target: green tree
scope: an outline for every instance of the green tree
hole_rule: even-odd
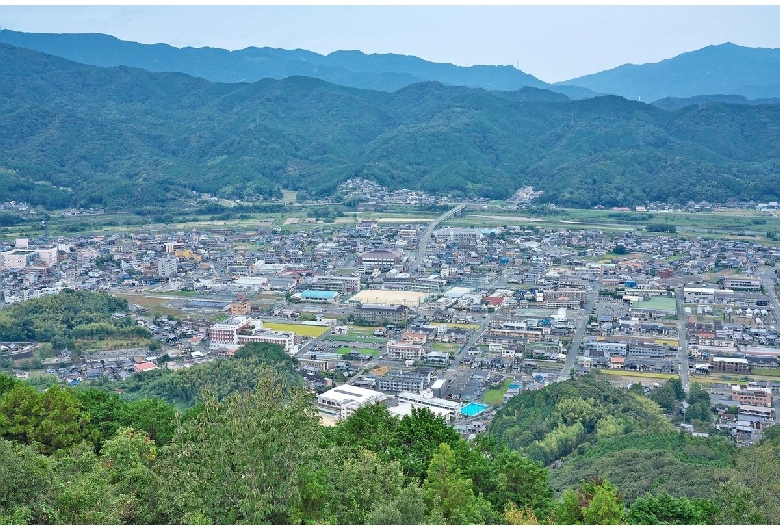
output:
[[[386,455],[398,426],[398,420],[390,414],[386,406],[379,404],[371,404],[360,408],[343,421],[339,422],[328,434],[333,444],[360,447],[381,455]]]
[[[673,411],[677,403],[677,399],[674,387],[667,382],[658,388],[654,389],[649,395],[650,399],[657,403],[665,412],[669,412]]]
[[[103,442],[115,436],[119,428],[124,425],[123,419],[126,415],[127,402],[123,401],[118,394],[108,392],[95,388],[77,389],[76,396],[89,418],[89,425],[98,433],[97,446],[98,452],[102,446]]]
[[[539,463],[525,457],[515,451],[505,450],[496,457],[494,468],[500,478],[504,495],[500,502],[500,509],[504,508],[510,503],[517,509],[530,508],[540,520],[549,517],[553,502],[553,492],[548,483],[548,470]]]
[[[474,495],[471,480],[462,476],[461,470],[457,467],[454,453],[448,444],[441,443],[436,453],[432,456],[423,485],[426,503],[434,517],[439,517],[448,524],[484,524],[490,516],[491,509],[489,503],[482,498]]]
[[[122,426],[113,439],[106,442],[100,452],[100,464],[108,475],[108,483],[115,487],[118,494],[126,496],[134,500],[124,515],[125,522],[132,524],[165,524],[163,509],[160,505],[158,492],[164,487],[153,468],[157,454],[155,443],[145,432]]]
[[[375,453],[361,449],[355,452],[349,450],[346,458],[333,452],[322,455],[336,464],[334,472],[327,478],[331,486],[327,501],[329,514],[337,524],[364,524],[368,515],[377,506],[389,505],[399,493],[404,483],[404,478],[398,462],[381,462]]]
[[[375,525],[420,525],[426,523],[428,515],[424,497],[424,493],[423,489],[415,485],[408,485],[400,491],[396,497],[389,502],[385,503],[377,503],[366,518],[366,524]]]
[[[36,452],[33,447],[0,439],[0,521],[4,524],[44,524],[54,522],[53,508],[50,499],[50,495],[55,482],[52,459]]]
[[[130,426],[137,430],[146,432],[158,446],[166,445],[171,441],[177,424],[177,409],[171,404],[159,398],[143,398],[134,401],[128,402],[124,408],[121,418],[123,426]]]
[[[396,428],[391,444],[388,448],[389,456],[399,461],[406,476],[416,478],[420,483],[424,478],[433,454],[439,449],[440,444],[445,443],[452,447],[459,443],[460,438],[455,430],[448,426],[443,418],[436,415],[428,409],[423,407],[413,409],[411,414],[403,417]]]
[[[624,524],[625,520],[623,501],[615,486],[609,482],[598,477],[593,478],[582,484],[576,492],[570,489],[565,491],[555,510],[554,520],[556,524],[586,524],[591,525]]]
[[[61,452],[56,463],[57,485],[51,496],[56,514],[56,523],[73,525],[80,524],[121,524],[129,522],[133,510],[134,500],[129,496],[119,492],[117,485],[111,483],[108,471],[101,463],[90,444],[83,443]]]
[[[723,487],[716,494],[714,499],[719,509],[715,524],[780,524],[780,507],[777,503],[777,499],[780,494],[780,446],[772,443],[760,443],[762,444],[741,449],[737,454],[735,465]]]
[[[713,518],[716,509],[714,503],[707,499],[689,499],[685,497],[675,498],[664,491],[656,496],[648,494],[635,500],[631,505],[626,516],[626,522],[630,524],[653,525],[665,524],[686,525],[713,524]]]
[[[24,443],[34,443],[44,454],[50,454],[60,449],[77,445],[83,440],[95,441],[97,434],[88,424],[89,418],[83,411],[80,403],[72,393],[59,387],[52,387],[42,394],[27,385],[19,385],[5,395],[0,403],[0,428],[6,438]]]
[[[202,410],[195,418],[177,430],[171,442],[160,451],[157,468],[162,481],[166,486],[164,503],[170,508],[169,521],[182,522],[191,514],[199,514],[218,524],[251,523],[289,524],[302,522],[302,483],[309,475],[321,431],[308,394],[302,388],[288,385],[282,374],[264,367],[256,391],[231,394],[220,402],[207,395]]]

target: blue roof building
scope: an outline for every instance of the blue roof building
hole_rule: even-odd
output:
[[[305,290],[304,290],[300,293],[301,299],[307,301],[328,302],[332,302],[336,300],[338,293],[334,291]]]

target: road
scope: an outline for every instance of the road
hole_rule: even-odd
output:
[[[577,329],[573,335],[571,345],[558,380],[565,380],[569,378],[571,370],[574,366],[580,347],[581,342],[587,328],[589,317],[597,299],[599,290],[601,287],[601,277],[594,285],[587,298],[582,319],[579,321]]]
[[[468,340],[453,358],[451,366],[458,367],[463,356],[467,353],[469,349],[475,346],[477,342],[482,336],[490,321],[490,318],[484,318],[478,329],[475,329]]]
[[[424,258],[428,243],[432,234],[436,227],[443,221],[459,212],[465,207],[467,203],[462,203],[454,208],[446,212],[431,222],[419,240],[416,258],[409,270],[412,272],[417,272]]]
[[[676,297],[678,321],[679,359],[679,373],[682,385],[686,393],[689,391],[689,367],[688,360],[687,333],[686,318],[684,312],[684,296],[683,287],[676,288]]]
[[[775,272],[771,269],[763,269],[757,274],[762,281],[762,285],[771,305],[774,321],[780,321],[780,303],[778,303],[777,295],[775,289]]]

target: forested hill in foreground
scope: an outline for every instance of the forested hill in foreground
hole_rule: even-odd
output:
[[[780,450],[780,427],[768,427],[760,445],[738,449],[723,438],[701,439],[667,428],[650,432],[637,425],[661,414],[618,389],[609,390],[592,380],[556,383],[547,390],[523,392],[521,402],[534,402],[573,426],[594,423],[595,433],[578,463],[591,464],[585,479],[555,491],[552,486],[560,469],[552,470],[485,434],[469,441],[424,407],[399,419],[380,403],[363,407],[334,427],[321,426],[311,395],[297,384],[281,346],[255,343],[237,350],[235,357],[187,369],[139,380],[136,395],[155,395],[134,400],[90,386],[66,387],[54,385],[42,391],[0,372],[0,524],[374,524],[379,525],[448,524],[778,524],[780,515],[776,500]],[[665,462],[646,446],[675,451],[690,463],[680,474],[666,468],[650,480],[633,470]],[[192,395],[195,404],[180,411],[159,396],[179,402],[184,394]],[[631,453],[621,446],[627,436],[644,450]],[[605,476],[607,472],[626,483],[626,490]],[[714,475],[704,490],[696,478]],[[601,393],[610,397],[604,406],[594,398]],[[544,443],[563,439],[551,432]],[[704,467],[688,477],[684,472]],[[722,467],[713,474],[716,459]]]
[[[544,200],[567,206],[621,205],[657,201],[780,200],[780,105],[730,105],[715,103],[670,111],[613,96],[574,101],[546,90],[527,88],[513,92],[495,92],[423,82],[391,93],[348,88],[305,77],[221,85],[182,74],[152,73],[127,67],[97,68],[4,44],[0,49],[0,200],[24,200],[50,207],[70,205],[120,207],[191,197],[193,191],[249,200],[278,195],[279,188],[304,189],[319,196],[332,192],[340,181],[354,177],[370,178],[392,189],[407,188],[504,198],[526,184],[545,191]]]
[[[291,76],[305,76],[318,78],[339,85],[376,90],[394,91],[414,83],[436,81],[449,85],[466,86],[491,90],[517,90],[523,87],[550,88],[553,86],[511,66],[479,65],[464,67],[446,63],[435,63],[413,56],[394,54],[365,54],[359,51],[337,51],[324,55],[301,49],[289,50],[265,47],[261,48],[253,47],[232,51],[216,48],[178,48],[165,44],[150,45],[121,40],[106,34],[60,34],[15,32],[0,29],[0,42],[54,55],[84,64],[107,67],[121,65],[140,68],[155,72],[180,72],[216,82],[253,82],[265,78],[280,79]],[[593,97],[596,93],[581,87],[556,86],[555,90],[574,98]]]

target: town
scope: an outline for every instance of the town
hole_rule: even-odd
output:
[[[694,379],[707,388],[717,412],[714,428],[726,432],[739,444],[753,444],[774,421],[780,383],[775,263],[780,255],[780,247],[737,239],[681,236],[671,231],[540,225],[529,218],[481,215],[481,202],[455,202],[414,192],[390,194],[359,181],[349,181],[340,189],[343,201],[368,200],[372,208],[337,223],[291,217],[257,218],[241,225],[217,224],[186,229],[169,228],[16,239],[2,242],[0,300],[4,306],[65,289],[106,291],[130,301],[131,317],[153,334],[151,343],[77,352],[64,347],[44,357],[36,344],[7,342],[0,345],[2,363],[21,379],[46,374],[73,386],[95,380],[121,381],[139,372],[164,368],[176,370],[229,356],[249,342],[274,342],[299,361],[299,372],[317,397],[318,410],[325,424],[343,419],[365,403],[384,402],[395,415],[410,414],[412,407],[428,407],[466,437],[485,431],[494,412],[514,395],[585,373],[597,373],[624,389],[638,382],[649,392],[669,377],[679,376],[686,390]],[[375,206],[384,202],[423,205],[449,203],[437,218],[384,216]],[[539,194],[524,188],[505,207],[513,216]],[[700,426],[683,423],[681,428],[706,437]],[[772,205],[758,205],[759,215],[772,216]],[[457,219],[468,219],[474,227],[453,224]],[[491,218],[490,226],[478,227],[480,218]],[[73,211],[67,215],[97,215]]]

